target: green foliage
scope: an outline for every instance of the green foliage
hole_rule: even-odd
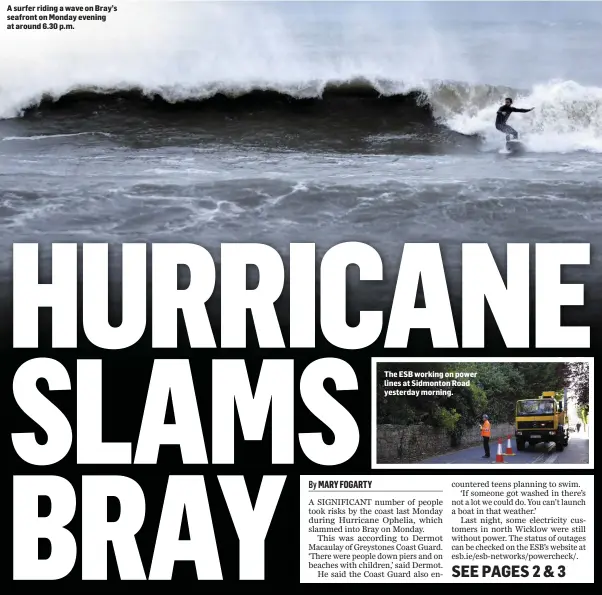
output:
[[[444,428],[450,437],[451,447],[460,444],[462,436],[465,428],[461,422],[463,416],[454,409],[449,410],[439,406],[437,406],[433,412],[433,426]]]
[[[434,425],[443,428],[451,433],[454,431],[458,422],[462,416],[454,409],[449,410],[438,406],[433,410],[433,417]]]
[[[588,424],[589,412],[589,405],[585,405],[587,406],[577,406],[577,414],[578,418],[582,423],[582,424],[586,425]]]
[[[487,412],[492,424],[513,422],[517,399],[536,398],[544,391],[561,391],[567,384],[571,372],[567,366],[555,363],[471,362],[446,363],[430,363],[378,364],[377,423],[408,425],[419,423],[444,429],[450,436],[452,445],[459,444],[465,431],[480,423],[483,414]],[[470,379],[467,386],[446,387],[451,394],[422,396],[418,398],[409,396],[385,396],[385,379],[384,370],[396,371],[435,372],[443,375],[445,380],[450,380],[458,373],[475,373],[477,377]],[[396,380],[404,379],[401,375]],[[432,387],[435,392],[438,387]]]
[[[567,374],[570,387],[573,393],[573,400],[576,401],[577,406],[589,410],[589,364],[582,362],[576,362],[567,365]]]

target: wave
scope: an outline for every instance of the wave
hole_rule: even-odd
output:
[[[572,81],[552,81],[545,84],[534,85],[530,90],[519,91],[513,94],[515,107],[534,107],[535,110],[526,114],[515,114],[509,123],[518,130],[524,143],[529,151],[543,153],[547,152],[562,153],[581,151],[602,153],[602,88],[593,86],[584,86]],[[499,146],[499,134],[492,126],[498,105],[495,101],[486,101],[469,99],[465,108],[449,110],[444,117],[446,125],[453,130],[466,134],[477,134],[484,138],[488,146]]]
[[[305,81],[293,83],[272,83],[265,81],[254,81],[243,84],[217,82],[194,86],[175,85],[147,88],[135,85],[127,85],[106,87],[82,86],[67,89],[63,92],[44,93],[28,103],[12,110],[12,117],[27,117],[33,115],[50,115],[57,110],[77,112],[81,110],[100,109],[108,111],[129,111],[142,108],[151,108],[162,111],[221,109],[231,112],[254,110],[264,111],[291,110],[311,105],[335,107],[341,110],[372,106],[385,110],[402,106],[418,118],[431,119],[435,117],[426,89],[418,87],[406,87],[401,83],[388,80],[378,81],[358,77],[347,81]]]
[[[586,87],[572,81],[555,81],[534,86],[531,90],[513,89],[507,86],[479,85],[449,81],[433,81],[419,85],[407,85],[402,81],[358,77],[350,80],[303,81],[285,83],[258,81],[237,84],[218,82],[192,86],[175,85],[146,88],[138,86],[93,87],[89,86],[69,88],[63,92],[45,93],[12,111],[20,116],[27,117],[33,115],[50,117],[55,113],[79,115],[90,113],[118,113],[191,111],[196,113],[257,114],[278,112],[285,117],[301,114],[332,118],[332,122],[348,120],[357,123],[361,121],[368,127],[377,123],[380,131],[385,119],[393,129],[434,128],[466,136],[477,136],[484,140],[485,148],[499,148],[501,134],[494,129],[495,112],[505,96],[511,95],[519,107],[536,107],[532,113],[514,115],[510,123],[519,131],[528,150],[538,152],[602,151],[602,88]]]
[[[578,29],[580,42],[573,45],[575,29],[558,26],[551,35],[550,27],[526,22],[508,30],[486,19],[476,31],[471,20],[445,24],[438,16],[442,9],[426,3],[376,3],[270,3],[182,2],[178,3],[146,3],[143,10],[135,3],[121,3],[118,10],[102,26],[78,27],[67,35],[36,31],[37,44],[26,33],[0,37],[0,120],[34,115],[51,118],[58,113],[67,117],[106,112],[150,115],[170,111],[245,113],[279,112],[281,119],[300,114],[324,118],[322,130],[329,121],[362,124],[366,135],[406,132],[405,128],[437,130],[452,136],[479,136],[487,149],[499,148],[502,136],[493,126],[496,109],[506,95],[513,95],[515,103],[537,108],[533,113],[512,115],[511,121],[532,151],[602,151],[602,88],[564,80],[544,82],[555,73],[571,72],[582,80],[598,80],[598,28]],[[476,82],[511,81],[512,87]],[[546,13],[538,10],[538,19],[547,20]]]

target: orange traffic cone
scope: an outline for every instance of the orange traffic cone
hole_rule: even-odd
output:
[[[508,435],[507,438],[507,447],[506,449],[505,456],[515,456],[515,454],[512,449],[511,436],[512,435]]]
[[[498,448],[496,458],[494,462],[497,463],[505,463],[504,458],[504,456],[502,450],[502,438],[500,437],[498,441]]]

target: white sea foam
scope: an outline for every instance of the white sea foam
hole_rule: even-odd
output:
[[[429,19],[427,6],[421,26],[400,30],[359,3],[346,6],[344,24],[333,18],[327,20],[317,7],[313,24],[307,29],[294,26],[295,19],[283,19],[282,12],[267,4],[210,2],[119,2],[117,13],[108,15],[106,23],[78,23],[74,31],[33,31],[11,32],[0,37],[0,119],[15,118],[47,96],[56,99],[75,90],[90,90],[102,93],[132,89],[161,96],[170,101],[208,98],[220,92],[237,96],[256,89],[272,90],[298,97],[319,97],[328,85],[341,84],[362,79],[385,96],[423,90],[441,122],[457,132],[482,135],[489,146],[499,148],[501,134],[493,126],[496,110],[505,95],[512,92],[517,106],[536,107],[533,113],[513,115],[509,123],[519,131],[530,151],[542,152],[602,151],[602,88],[565,80],[544,82],[524,91],[482,83],[482,75],[475,70],[475,57],[466,52],[465,39]]]
[[[602,152],[602,88],[582,86],[572,81],[554,81],[537,85],[528,91],[517,94],[514,98],[515,107],[536,108],[527,114],[513,114],[508,123],[518,131],[523,142],[529,151],[538,152],[572,152],[581,150],[595,152]],[[499,147],[501,135],[492,125],[502,97],[497,101],[476,101],[460,111],[446,110],[444,105],[440,106],[444,113],[443,120],[451,129],[467,134],[481,134],[491,147]]]

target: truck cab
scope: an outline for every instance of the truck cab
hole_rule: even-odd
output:
[[[568,445],[569,435],[569,425],[566,407],[562,401],[558,399],[556,392],[545,392],[536,399],[519,400],[516,404],[515,429],[515,436],[518,450],[523,451],[527,442],[531,446],[541,442],[555,442],[556,449],[559,453]]]

